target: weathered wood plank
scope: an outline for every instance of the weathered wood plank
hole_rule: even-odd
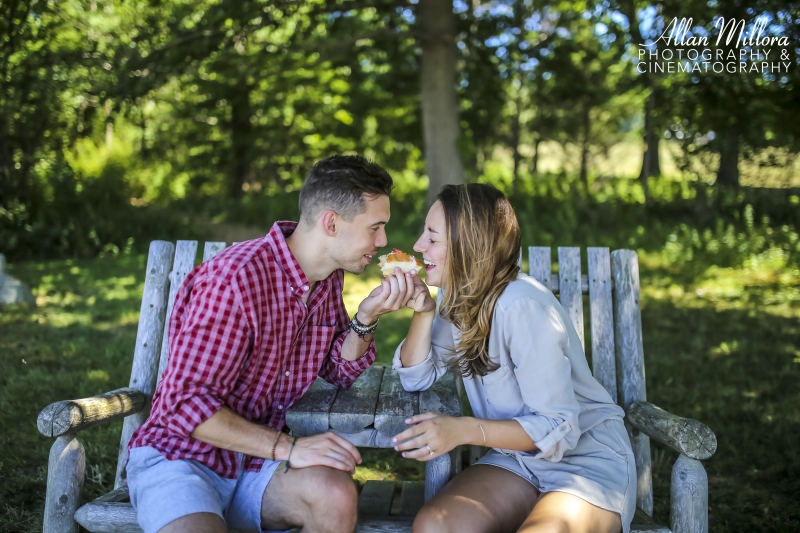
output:
[[[293,434],[301,437],[323,433],[329,430],[329,417],[330,409],[337,395],[338,388],[318,377],[308,391],[287,411],[286,422]]]
[[[561,304],[567,312],[580,338],[582,346],[585,350],[585,340],[583,306],[581,282],[580,248],[574,247],[558,247],[559,273],[559,291]]]
[[[647,515],[640,509],[636,508],[634,517],[631,524],[631,533],[672,533],[668,527],[657,524],[651,517]]]
[[[590,309],[590,319],[592,350],[593,376],[610,394],[613,402],[617,403],[616,364],[615,357],[613,323],[612,287],[610,267],[610,254],[608,248],[587,247]]]
[[[203,262],[210,260],[226,248],[226,243],[222,242],[206,242],[204,245]]]
[[[75,519],[79,524],[92,533],[143,533],[136,520],[136,512],[130,503],[112,502],[90,502],[80,507],[75,514]]]
[[[430,388],[419,393],[419,413],[434,412],[451,416],[462,416],[462,409],[457,387],[456,378],[454,372],[447,372],[433,385]]]
[[[80,503],[85,473],[85,453],[83,445],[75,434],[68,434],[57,438],[50,450],[48,467],[46,496],[43,523],[43,533],[78,533],[78,524],[72,519]]]
[[[368,517],[360,518],[356,529],[357,533],[410,533],[413,519],[409,517],[396,517],[390,516],[388,517]]]
[[[144,408],[124,419],[120,443],[114,488],[119,488],[126,484],[125,466],[127,462],[129,441],[134,431],[143,424],[150,412],[149,400],[154,392],[157,379],[158,358],[160,352],[168,302],[170,268],[172,264],[175,246],[171,243],[164,241],[153,241],[150,245],[146,271],[144,288],[129,386],[139,390],[147,396]]]
[[[139,411],[144,407],[147,398],[141,391],[131,388],[122,388],[85,399],[62,401],[53,403],[44,408],[40,413],[37,420],[37,426],[41,434],[48,437],[57,437],[71,431],[76,432],[106,422],[118,419]]]
[[[121,488],[113,490],[95,499],[94,502],[100,503],[105,502],[129,502],[130,500],[129,490],[127,486]]]
[[[470,445],[469,452],[469,466],[473,465],[486,454],[490,449],[481,445]]]
[[[170,273],[170,290],[167,304],[166,325],[163,329],[163,333],[159,363],[158,368],[158,375],[159,379],[163,374],[168,362],[169,346],[168,338],[169,332],[169,321],[177,294],[184,280],[193,269],[197,250],[197,241],[190,241],[178,240],[176,248],[175,257],[172,269]]]
[[[441,491],[450,479],[451,469],[451,459],[450,454],[446,453],[425,463],[426,470],[425,479],[425,502],[429,501],[430,499]]]
[[[395,481],[388,481],[370,480],[365,483],[358,500],[358,509],[359,515],[368,516],[388,516],[390,513],[395,487]]]
[[[381,383],[385,367],[379,366],[372,366],[365,371],[353,384],[349,389],[340,391],[330,410],[330,426],[336,430],[346,433],[357,433],[374,423],[375,413]]]
[[[529,256],[529,275],[533,277],[547,288],[551,287],[551,274],[552,270],[551,251],[551,247],[539,247],[531,246],[528,248]]]
[[[616,250],[611,253],[612,290],[613,296],[615,352],[617,368],[618,402],[626,411],[632,402],[646,401],[646,393],[641,318],[638,258],[634,250]],[[652,516],[653,502],[650,447],[649,438],[645,435],[631,433],[631,441],[637,467],[637,506]]]
[[[402,387],[398,373],[390,368],[386,368],[384,373],[377,405],[375,419],[375,428],[384,435],[392,437],[408,428],[405,420],[419,413],[419,394],[412,392],[408,392]]]
[[[394,444],[389,436],[384,435],[374,428],[368,428],[356,433],[345,433],[334,429],[333,432],[358,447],[385,448],[393,448]]]
[[[628,409],[626,418],[631,425],[643,433],[692,459],[701,460],[710,458],[715,452],[717,448],[717,440],[715,435],[709,427],[699,421],[680,417],[670,413],[650,403],[644,402],[633,402]]]
[[[400,511],[399,516],[415,516],[424,504],[425,485],[424,481],[404,481],[402,485]]]
[[[672,470],[670,498],[671,504],[671,529],[673,533],[708,533],[708,482],[707,475],[700,461],[689,458],[681,454],[676,461]]]

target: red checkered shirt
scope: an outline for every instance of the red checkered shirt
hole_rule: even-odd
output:
[[[194,459],[226,478],[237,476],[237,453],[207,444],[190,436],[196,427],[209,418],[224,405],[247,420],[276,429],[284,428],[286,410],[307,391],[318,375],[335,386],[348,387],[374,362],[376,355],[374,341],[362,357],[351,362],[341,357],[341,349],[348,332],[349,318],[342,300],[343,273],[340,269],[318,283],[305,304],[301,298],[310,288],[310,283],[293,256],[285,240],[296,228],[296,222],[276,222],[267,236],[233,246],[191,272],[179,290],[169,322],[169,363],[155,392],[150,417],[133,435],[128,448],[151,446],[169,459]],[[265,460],[247,456],[242,464],[245,470],[258,471]]]

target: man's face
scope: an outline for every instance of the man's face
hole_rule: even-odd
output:
[[[337,225],[338,233],[330,253],[339,268],[355,274],[361,274],[370,263],[380,247],[386,246],[388,242],[385,231],[385,226],[390,216],[390,205],[389,196],[381,195],[376,197],[364,196],[366,211],[356,216],[352,221],[348,222],[337,216]]]

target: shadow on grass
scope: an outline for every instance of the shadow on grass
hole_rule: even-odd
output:
[[[714,457],[704,463],[709,476],[710,525],[712,531],[800,531],[800,509],[795,505],[800,496],[800,459],[795,448],[800,432],[800,417],[797,407],[800,396],[800,363],[797,352],[800,324],[797,317],[776,316],[764,308],[722,310],[710,304],[693,307],[682,306],[670,301],[645,301],[643,322],[648,398],[661,407],[678,415],[698,419],[712,428],[718,438],[718,449]],[[669,524],[669,479],[676,453],[654,445],[655,514],[660,523]]]

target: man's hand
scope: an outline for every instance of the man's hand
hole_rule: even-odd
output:
[[[302,468],[314,466],[324,466],[351,473],[355,473],[355,466],[363,461],[360,454],[354,445],[332,432],[298,439],[289,459],[291,468]]]
[[[395,273],[382,280],[381,285],[375,288],[360,304],[357,314],[358,320],[365,324],[372,324],[381,316],[390,312],[395,311],[405,306],[413,296],[415,289],[413,278],[417,276],[410,273],[405,274],[397,267]]]

